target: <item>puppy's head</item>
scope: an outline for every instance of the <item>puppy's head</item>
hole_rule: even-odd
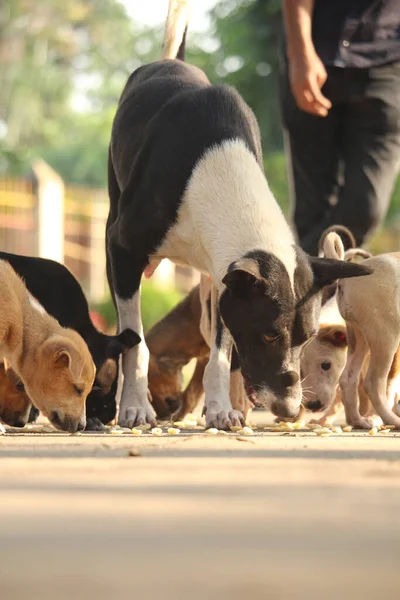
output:
[[[341,261],[310,257],[296,248],[296,269],[290,274],[281,260],[274,255],[263,251],[253,251],[231,265],[223,281],[226,287],[220,297],[219,307],[222,319],[232,335],[238,353],[240,366],[248,388],[259,403],[267,406],[279,417],[296,417],[299,411],[302,395],[300,376],[300,355],[304,344],[317,334],[322,288],[340,278],[353,277],[370,274],[370,270],[360,265]]]
[[[182,359],[169,356],[155,356],[151,354],[149,362],[148,379],[148,384],[153,406],[159,419],[167,419],[180,408],[183,399],[182,386],[182,369],[185,363]]]
[[[50,421],[57,428],[71,432],[84,429],[86,424],[85,405],[87,396],[92,387],[95,376],[95,366],[85,341],[74,330],[64,329],[60,334],[51,336],[40,345],[36,350],[35,360],[26,365],[24,377],[25,390],[36,406]]]
[[[333,325],[321,325],[317,337],[311,340],[303,349],[301,356],[301,375],[303,383],[304,404],[307,409],[315,412],[327,410],[335,398],[339,378],[346,364],[347,349],[346,328],[342,323]]]
[[[0,420],[8,425],[16,427],[24,427],[28,420],[31,406],[31,400],[25,392],[21,380],[15,372],[11,369],[5,370],[4,364],[0,364]]]

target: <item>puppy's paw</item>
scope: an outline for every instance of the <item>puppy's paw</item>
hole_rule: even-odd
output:
[[[351,422],[348,422],[348,425],[350,425],[355,429],[363,429],[370,430],[372,426],[372,424],[368,419],[364,419],[360,417],[359,419],[356,419]]]
[[[131,406],[121,410],[119,415],[118,424],[122,427],[126,427],[131,429],[138,426],[143,425],[150,424],[152,428],[157,426],[157,422],[154,411],[150,405],[146,406]]]
[[[107,429],[106,428],[99,418],[87,418],[86,424],[85,431],[104,431]]]
[[[245,425],[245,421],[242,413],[236,410],[230,409],[232,410],[227,410],[213,411],[207,410],[206,415],[206,429],[212,428],[216,428],[220,430],[228,430],[232,427],[239,427]]]

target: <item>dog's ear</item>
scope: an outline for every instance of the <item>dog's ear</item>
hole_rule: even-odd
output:
[[[159,356],[157,359],[157,363],[161,370],[173,374],[175,374],[177,370],[181,369],[184,365],[185,361],[178,357],[168,356]]]
[[[346,332],[344,327],[334,326],[329,326],[320,328],[320,333],[319,331],[318,337],[323,341],[329,342],[331,344],[336,347],[344,348],[347,347],[347,339]]]
[[[314,286],[320,289],[335,282],[338,279],[350,278],[364,276],[373,273],[373,269],[370,268],[361,264],[347,262],[340,260],[311,257],[310,255],[309,259],[314,277]]]
[[[228,272],[222,280],[230,292],[237,296],[242,297],[261,295],[265,294],[265,282],[260,274],[258,265],[256,261],[249,259],[242,259],[230,265]]]
[[[110,336],[110,338],[107,347],[107,357],[110,358],[116,359],[125,351],[137,345],[141,342],[141,338],[136,332],[131,329],[127,328],[119,334],[114,336]]]

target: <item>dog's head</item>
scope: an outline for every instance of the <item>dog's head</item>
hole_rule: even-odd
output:
[[[90,353],[86,344],[79,334],[70,329],[64,329],[62,333],[51,336],[36,348],[34,359],[29,361],[24,367],[24,383],[26,392],[36,406],[50,421],[57,428],[71,432],[84,429],[86,424],[85,405],[86,399],[93,385],[96,370]]]
[[[141,339],[137,333],[130,329],[126,329],[117,335],[107,335],[97,332],[93,339],[88,339],[88,342],[96,369],[95,381],[86,401],[87,413],[88,418],[98,418],[105,424],[109,423],[115,416],[116,410],[116,397],[118,378],[119,358],[122,353],[140,343]]]
[[[296,249],[296,267],[291,277],[283,262],[274,255],[263,251],[252,251],[241,259],[231,264],[223,281],[226,287],[220,295],[219,309],[222,319],[232,336],[237,350],[241,369],[248,387],[257,401],[268,407],[279,417],[297,417],[302,397],[300,374],[300,356],[303,346],[317,334],[322,288],[340,278],[355,277],[369,274],[371,270],[361,265],[320,258],[308,257],[301,249]]]
[[[346,328],[344,324],[327,325],[321,325],[317,337],[304,346],[301,356],[301,374],[303,385],[304,404],[307,409],[315,412],[327,410],[334,400],[340,376],[346,364],[347,348]]]
[[[0,364],[0,420],[8,425],[16,427],[24,427],[28,420],[31,407],[31,400],[25,392],[21,379],[11,368],[5,370],[4,364]]]
[[[153,406],[159,419],[164,419],[168,418],[180,408],[183,399],[182,384],[183,378],[182,373],[182,369],[185,364],[181,357],[167,356],[155,356],[151,354],[150,356],[148,374],[148,384],[152,400]]]

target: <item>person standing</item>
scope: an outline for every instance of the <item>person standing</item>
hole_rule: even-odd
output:
[[[285,52],[281,82],[281,101],[288,169],[294,208],[293,218],[300,244],[305,251],[313,255],[317,254],[318,240],[323,230],[334,224],[346,225],[353,233],[358,245],[362,245],[382,222],[386,214],[400,164],[400,0],[283,0],[283,9],[285,32]]]

